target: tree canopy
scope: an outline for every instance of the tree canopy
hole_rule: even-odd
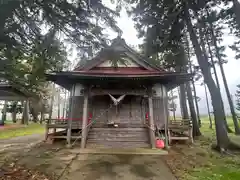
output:
[[[43,90],[46,85],[44,78],[44,74],[49,71],[55,70],[61,70],[68,65],[67,56],[66,43],[80,52],[86,50],[86,47],[95,50],[107,44],[107,37],[102,33],[103,27],[106,24],[115,30],[120,31],[115,22],[114,17],[118,15],[116,12],[104,6],[100,0],[90,1],[92,0],[80,0],[74,1],[60,0],[51,0],[47,1],[37,0],[24,0],[16,1],[2,0],[0,7],[0,76],[5,78],[11,83],[25,91],[33,93]]]
[[[182,66],[186,66],[187,62],[184,57],[186,54],[186,43],[189,43],[193,49],[196,56],[199,67],[210,92],[214,111],[218,147],[223,150],[228,146],[229,142],[225,126],[226,118],[220,90],[216,85],[212,76],[211,69],[212,65],[209,61],[209,57],[206,50],[206,46],[205,42],[206,34],[211,34],[207,37],[211,39],[213,44],[209,44],[214,51],[214,55],[220,64],[225,61],[224,52],[225,47],[220,44],[223,31],[223,27],[230,26],[232,35],[238,38],[240,13],[240,3],[236,0],[217,0],[219,1],[207,0],[198,1],[190,0],[181,0],[177,1],[173,0],[145,1],[141,0],[125,0],[132,5],[129,9],[129,12],[133,17],[137,29],[139,33],[139,37],[144,37],[144,42],[143,47],[146,55],[162,61],[164,62],[160,64],[166,64],[173,67]],[[237,43],[230,47],[238,51]],[[163,58],[159,59],[160,54]],[[224,26],[219,26],[220,24]]]

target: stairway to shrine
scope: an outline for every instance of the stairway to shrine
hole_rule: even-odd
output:
[[[150,145],[148,129],[144,127],[134,127],[136,128],[128,127],[109,128],[101,127],[94,127],[92,128],[91,128],[88,134],[87,141],[87,148],[143,148],[150,147]]]

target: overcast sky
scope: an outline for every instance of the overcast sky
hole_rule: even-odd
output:
[[[240,83],[240,60],[237,60],[234,58],[235,54],[231,49],[227,48],[226,52],[228,63],[224,65],[224,70],[225,68],[226,75],[231,93],[234,96],[236,89],[236,85]],[[132,19],[127,15],[126,11],[122,10],[120,18],[117,19],[118,25],[122,30],[123,31],[123,35],[122,36],[129,45],[137,45],[141,43],[142,42],[141,40],[137,38],[137,32],[135,28],[134,27],[134,23]],[[199,102],[200,106],[200,112],[206,114],[207,110],[206,109],[206,99],[204,93],[204,88],[200,86],[197,86],[197,92],[198,96],[200,96],[202,100]],[[229,108],[227,104],[227,101],[222,81],[219,71],[219,68],[217,67],[221,85],[221,89],[225,106],[227,106],[225,108],[229,113]],[[223,44],[226,45],[230,45],[234,41],[233,37],[229,36],[227,32],[226,32],[224,36],[224,40]],[[113,9],[114,9],[114,5],[110,3],[110,0],[103,0],[103,3],[107,6]],[[111,33],[109,33],[111,38],[114,38],[118,35],[109,31]]]

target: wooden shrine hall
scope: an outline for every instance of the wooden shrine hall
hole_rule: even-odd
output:
[[[102,49],[93,59],[85,61],[81,61],[73,71],[67,71],[55,72],[47,74],[47,79],[69,90],[71,95],[69,100],[70,106],[67,119],[62,119],[49,120],[47,127],[46,138],[48,135],[48,129],[53,128],[55,133],[57,128],[63,129],[65,133],[64,138],[66,138],[68,145],[71,145],[73,139],[77,139],[81,140],[81,148],[98,146],[103,147],[128,147],[126,148],[150,147],[155,148],[155,140],[160,134],[165,140],[166,146],[168,143],[169,128],[168,115],[168,91],[190,80],[192,75],[187,73],[171,72],[167,71],[152,64],[127,45],[122,38],[117,37],[107,49]],[[124,59],[124,63],[117,62],[117,66],[112,66],[111,56],[107,53],[111,50]],[[50,136],[56,138],[64,136],[57,134]]]

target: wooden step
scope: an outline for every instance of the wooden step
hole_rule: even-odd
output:
[[[117,142],[143,142],[147,143],[150,141],[147,139],[138,139],[134,138],[136,139],[132,138],[124,139],[120,138],[116,139],[112,138],[101,138],[97,139],[89,139],[86,141],[91,142],[99,142],[103,143],[108,142],[114,142],[112,143]]]
[[[137,128],[122,128],[118,127],[118,128],[113,127],[107,128],[108,127],[103,128],[99,127],[101,128],[96,127],[92,127],[90,131],[119,131],[123,132],[127,131],[132,132],[142,131],[146,131],[148,129],[146,128],[139,127]]]
[[[148,136],[148,133],[146,132],[127,132],[123,131],[125,132],[114,131],[116,132],[112,131],[103,131],[99,132],[93,131],[94,132],[89,132],[88,136],[94,137],[97,136],[95,137],[100,136],[98,137],[105,136],[121,137],[143,137]]]
[[[98,133],[93,133],[93,132],[89,134],[88,133],[88,138],[98,138],[105,137],[120,138],[131,138],[129,137],[138,138],[143,138],[148,136],[148,134],[146,133],[139,133],[135,134],[137,133],[132,134],[120,133],[100,133],[102,134]]]
[[[146,125],[141,123],[142,124],[138,123],[130,123],[132,124],[125,123],[121,123],[117,125],[119,125],[119,128],[136,128],[134,127],[138,128],[142,128],[146,127]],[[92,127],[97,128],[108,128],[108,125],[105,123],[94,123],[92,126]]]
[[[119,147],[119,148],[126,147],[136,148],[143,147],[150,147],[149,140],[148,129],[146,128],[138,127],[132,128],[134,127],[122,128],[105,128],[107,127],[101,128],[99,127],[97,128],[94,127],[90,129],[87,139],[87,146],[98,145],[106,147],[110,147],[114,148]]]
[[[149,143],[141,142],[115,142],[107,141],[104,143],[97,141],[96,142],[92,141],[93,142],[88,142],[87,144],[87,148],[150,148],[150,144]]]

